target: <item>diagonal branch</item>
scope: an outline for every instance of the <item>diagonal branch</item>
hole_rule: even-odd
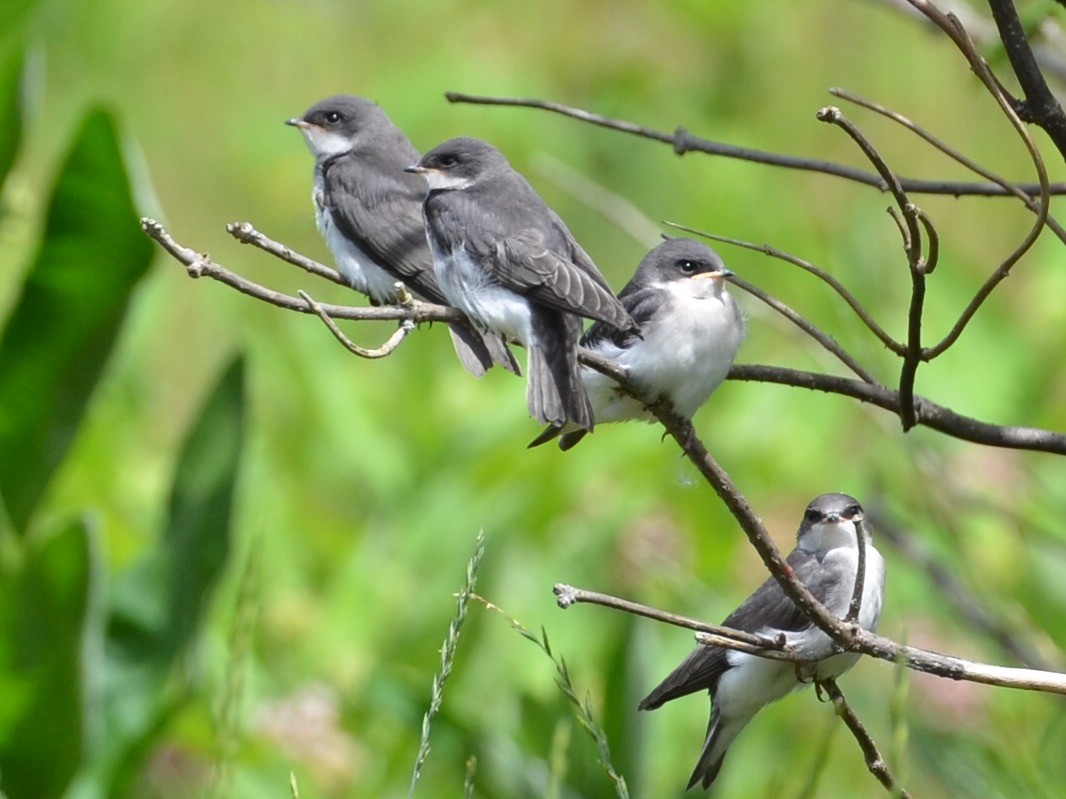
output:
[[[836,714],[840,717],[858,743],[863,753],[865,762],[869,771],[892,795],[901,799],[910,799],[910,794],[899,785],[893,776],[886,762],[866,728],[850,706],[834,680],[830,678],[818,683],[832,701]]]
[[[1014,100],[1012,104],[1019,117],[1023,120],[1037,125],[1047,133],[1062,156],[1066,159],[1066,114],[1047,84],[1031,49],[1015,7],[1011,0],[989,0],[989,6],[1010,63],[1025,96],[1024,101]]]

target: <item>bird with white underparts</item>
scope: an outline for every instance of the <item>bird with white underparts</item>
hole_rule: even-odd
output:
[[[790,600],[772,576],[722,622],[723,626],[771,638],[783,635],[789,648],[806,662],[801,670],[795,662],[775,660],[712,645],[700,645],[639,704],[639,710],[654,710],[668,701],[703,690],[710,693],[712,708],[703,748],[687,787],[710,787],[718,776],[728,749],[744,728],[763,707],[812,681],[838,677],[852,667],[860,656],[856,653],[837,653],[830,637]],[[831,493],[816,497],[807,508],[797,535],[796,547],[786,559],[796,578],[833,614],[844,619],[852,600],[858,571],[860,546],[865,549],[863,588],[857,621],[864,630],[875,631],[881,616],[885,583],[885,563],[871,541],[860,502],[845,494]]]
[[[396,281],[403,282],[415,296],[437,304],[448,304],[438,286],[422,222],[423,181],[403,170],[419,157],[417,149],[374,101],[350,95],[335,95],[312,105],[303,115],[286,121],[299,129],[315,159],[313,198],[317,224],[341,273],[356,290],[370,297],[373,304],[391,304],[397,301]],[[495,364],[518,374],[521,370],[499,334],[479,332],[471,324],[457,323],[448,326],[458,357],[467,370],[478,377]]]
[[[408,169],[426,178],[427,190],[423,207],[425,227],[439,285],[449,303],[465,312],[475,323],[520,343],[527,349],[527,406],[532,417],[547,425],[573,424],[577,429],[592,430],[594,423],[593,410],[579,373],[577,350],[582,330],[581,317],[603,321],[637,336],[640,330],[564,223],[496,148],[483,141],[466,137],[449,140],[431,150]]]
[[[733,274],[711,248],[691,238],[667,239],[646,254],[630,281],[617,296],[640,328],[641,337],[598,320],[581,338],[582,346],[618,364],[649,401],[669,400],[675,412],[689,420],[726,378],[747,331],[744,315],[725,285],[725,279]],[[643,401],[634,398],[609,377],[591,367],[583,366],[580,373],[591,402],[596,423],[655,419]],[[587,432],[572,425],[549,426],[529,446],[537,446],[558,437],[560,450],[568,450],[583,438]]]

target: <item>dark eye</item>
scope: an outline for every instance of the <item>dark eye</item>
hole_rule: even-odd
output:
[[[821,521],[823,516],[820,511],[814,508],[808,508],[805,513],[805,520],[809,522],[814,523]]]
[[[863,512],[861,506],[857,504],[853,504],[846,508],[843,514],[844,518],[851,519],[862,516]]]
[[[459,158],[452,154],[444,154],[438,157],[438,163],[441,168],[453,168],[459,164]]]
[[[699,265],[695,262],[685,259],[681,259],[676,262],[675,266],[683,275],[693,275],[698,271]]]
[[[327,124],[334,125],[340,122],[343,116],[337,111],[327,111],[324,115],[324,119]]]

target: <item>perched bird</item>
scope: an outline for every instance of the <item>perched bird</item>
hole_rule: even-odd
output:
[[[439,305],[447,302],[438,287],[422,221],[423,181],[402,171],[418,157],[418,151],[378,105],[361,97],[339,95],[317,102],[301,116],[286,121],[300,130],[315,160],[313,199],[318,227],[334,257],[340,272],[356,290],[369,296],[373,304],[389,304],[397,301],[395,283],[400,280],[417,296]],[[483,334],[467,324],[454,324],[449,327],[458,356],[466,369],[479,377],[495,363],[519,374],[519,367],[500,336]]]
[[[648,253],[618,297],[640,329],[642,338],[598,320],[582,337],[581,345],[619,364],[650,399],[668,398],[677,413],[689,419],[726,377],[747,331],[743,314],[724,284],[724,278],[733,274],[711,248],[693,239],[677,238],[664,241]],[[644,404],[620,389],[616,382],[592,368],[582,367],[581,376],[592,404],[596,424],[636,419],[649,421],[654,418]],[[582,439],[587,431],[569,425],[548,427],[529,446],[536,446],[558,437],[561,450],[570,449]]]
[[[706,689],[711,695],[712,710],[702,753],[687,786],[710,787],[717,776],[729,747],[747,723],[766,705],[803,686],[795,662],[768,659],[711,645],[701,645],[640,703],[639,710],[654,710],[667,701]],[[865,547],[865,570],[858,622],[864,630],[875,631],[881,615],[886,571],[882,557],[870,542],[861,505],[851,496],[832,492],[815,498],[806,509],[797,537],[797,544],[786,560],[796,576],[830,612],[842,618],[846,615],[854,590],[860,545]],[[860,656],[855,653],[833,654],[833,643],[784,593],[777,581],[771,577],[723,621],[723,626],[773,638],[783,633],[789,645],[811,663],[807,672],[809,680],[835,678],[850,669]]]
[[[428,188],[423,207],[425,226],[439,284],[449,303],[465,312],[474,322],[522,344],[528,351],[527,403],[531,414],[542,423],[560,425],[569,422],[581,429],[593,429],[593,411],[579,375],[576,351],[582,328],[580,316],[600,320],[639,336],[637,325],[565,225],[495,147],[474,138],[457,138],[437,146],[408,169],[425,177]]]

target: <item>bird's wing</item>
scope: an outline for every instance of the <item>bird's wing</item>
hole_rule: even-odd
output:
[[[775,631],[796,632],[811,626],[812,622],[785,594],[775,579],[771,576],[747,599],[723,621],[722,626],[752,633],[771,634]],[[727,657],[729,650],[713,645],[700,645],[640,703],[639,709],[645,710],[657,708],[667,701],[705,689],[713,692],[720,677],[730,666]],[[815,596],[821,598],[825,593],[821,578],[822,570],[816,557],[805,551],[796,549],[789,555],[787,561],[797,578],[811,589]]]
[[[629,283],[617,297],[629,313],[633,321],[642,328],[645,324],[659,308],[662,301],[658,291],[652,287]],[[581,341],[582,345],[595,350],[600,343],[609,341],[620,349],[628,349],[641,339],[633,329],[625,330],[598,320],[586,332]]]
[[[327,202],[337,228],[347,237],[426,300],[437,303],[445,302],[436,281],[422,217],[422,202],[426,189],[423,178],[403,172],[401,167],[382,163],[371,154],[351,154],[335,161],[329,168]],[[411,163],[418,159],[412,147]]]
[[[501,283],[549,307],[609,323],[617,327],[632,328],[633,323],[625,309],[602,280],[595,279],[587,270],[576,265],[567,255],[550,246],[547,235],[541,229],[529,227],[496,241],[493,255],[496,262],[505,265],[505,269],[499,276]]]
[[[723,626],[753,633],[773,631],[796,632],[810,627],[813,622],[788,598],[775,578],[769,577],[757,590],[723,621]],[[818,558],[807,551],[796,549],[788,555],[787,562],[797,579],[806,586],[820,599],[825,595],[824,580],[832,575],[825,575]]]

